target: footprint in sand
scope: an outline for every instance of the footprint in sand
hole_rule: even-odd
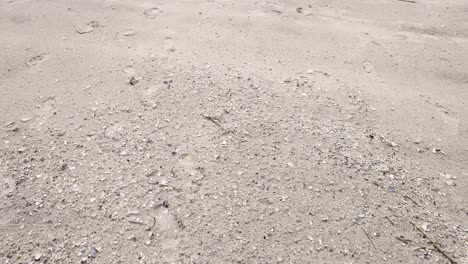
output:
[[[158,101],[158,97],[157,96],[160,92],[160,86],[155,85],[151,85],[141,89],[136,90],[140,101],[144,104],[148,106],[155,106],[156,102]]]
[[[264,14],[276,16],[279,16],[284,14],[284,9],[285,9],[284,5],[280,4],[275,4],[267,2],[268,3],[265,3],[261,4],[261,12]]]
[[[75,31],[80,34],[84,34],[92,32],[94,29],[99,27],[99,23],[96,21],[91,21],[86,24],[76,25],[75,27]]]
[[[16,186],[16,182],[14,178],[8,175],[7,177],[7,172],[5,168],[0,168],[0,230],[4,231],[6,227],[14,229],[11,225],[13,219],[17,217],[17,211],[12,209],[15,207],[12,205],[13,200],[5,198],[9,195],[15,192]]]
[[[37,55],[29,59],[26,63],[28,66],[32,66],[36,65],[42,61],[43,61],[47,58],[46,54],[40,54],[38,55]]]
[[[202,183],[202,181],[205,177],[204,172],[204,168],[200,167],[198,162],[194,159],[192,155],[188,154],[181,154],[175,167],[177,178],[178,176],[177,183],[177,187],[183,190],[194,192],[198,192],[199,189]]]
[[[128,66],[123,69],[123,72],[125,72],[127,76],[127,80],[131,85],[135,85],[136,84],[140,81],[143,80],[143,76],[132,66]]]
[[[164,40],[164,49],[165,51],[170,53],[174,53],[176,49],[175,50],[175,45],[174,40],[170,37],[166,37]]]
[[[103,7],[108,8],[114,9],[115,8],[114,5],[116,1],[114,0],[104,0],[103,3]]]
[[[11,177],[4,175],[6,174],[0,173],[0,199],[2,199],[14,191],[16,185],[15,180]]]
[[[204,176],[200,171],[200,169],[193,160],[192,156],[188,154],[182,154],[179,160],[178,159],[178,163],[183,170],[187,173],[189,177],[186,177],[186,180],[190,181],[190,183],[196,183],[204,178]]]
[[[443,111],[440,114],[442,118],[444,126],[444,130],[448,133],[452,135],[458,135],[459,133],[460,119],[456,118],[451,116],[450,112],[446,108],[442,107]]]
[[[38,109],[36,112],[35,117],[35,122],[34,122],[32,127],[37,128],[41,127],[44,123],[54,115],[56,114],[56,105],[55,98],[53,97],[49,97],[39,104]]]
[[[177,250],[179,245],[181,234],[182,225],[180,220],[172,213],[170,209],[164,206],[159,206],[153,215],[155,221],[154,230],[157,234],[159,239],[160,249],[161,249],[163,258],[168,262],[172,262],[176,261],[178,254]]]
[[[126,66],[123,70],[127,75],[127,77],[137,77],[138,75],[138,71],[132,66]]]
[[[112,139],[116,141],[123,139],[125,134],[125,128],[120,124],[113,124],[111,125],[105,129],[104,134],[105,137]]]
[[[12,207],[10,199],[5,198],[7,197],[7,196],[15,191],[16,184],[15,180],[11,177],[5,176],[0,173],[0,199],[3,203],[0,203],[0,228],[4,227],[9,223],[10,223],[12,219],[15,214],[16,213],[11,210]]]
[[[148,19],[154,19],[158,17],[163,11],[162,9],[157,7],[152,7],[154,8],[150,8],[143,11],[143,15]]]
[[[372,63],[366,60],[366,62],[365,60],[362,64],[363,69],[368,73],[372,73],[374,71],[374,67]]]

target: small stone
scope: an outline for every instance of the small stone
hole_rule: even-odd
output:
[[[425,231],[429,231],[428,227],[429,223],[423,223],[422,225],[421,223],[421,228]]]
[[[440,153],[444,155],[446,155],[448,154],[439,148],[433,148],[432,151],[432,153],[436,154]]]
[[[17,126],[16,126],[9,128],[8,131],[14,132],[18,132],[19,131],[19,127]]]
[[[137,84],[139,81],[139,80],[134,77],[130,77],[129,80],[129,84],[133,86]]]
[[[124,36],[133,36],[137,34],[137,32],[135,30],[131,29],[125,31],[121,34]]]
[[[452,186],[456,186],[456,184],[453,180],[449,180],[445,182],[447,184],[445,185]]]
[[[19,148],[18,151],[18,153],[22,153],[26,151],[28,149],[24,148]]]
[[[439,174],[441,176],[447,179],[454,179],[457,178],[449,174],[441,174],[443,173]]]
[[[375,169],[380,172],[385,173],[391,172],[390,171],[390,167],[388,165],[384,164],[380,164],[376,166]]]
[[[10,127],[17,122],[13,121],[10,121],[12,122],[7,122],[5,125],[5,127]]]
[[[168,186],[168,181],[164,179],[162,179],[159,183],[160,186]]]
[[[96,258],[99,252],[95,247],[91,247],[91,251],[89,255],[91,258]]]
[[[34,256],[33,255],[35,261],[39,261],[42,257],[42,253],[35,253]]]
[[[69,166],[65,163],[64,163],[60,165],[59,170],[61,170],[62,171],[67,169],[68,167]]]

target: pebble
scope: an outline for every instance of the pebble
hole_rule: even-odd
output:
[[[432,150],[432,154],[433,153],[435,154],[440,153],[444,155],[446,155],[448,154],[439,148],[433,148]]]
[[[35,261],[39,261],[42,257],[42,253],[35,253],[34,255],[34,259]]]
[[[457,178],[449,174],[444,174],[440,173],[439,175],[447,179],[455,179]]]
[[[429,231],[428,227],[429,223],[423,223],[422,225],[421,223],[421,228],[425,231]]]
[[[18,153],[22,153],[26,151],[28,149],[24,148],[19,148],[18,151]]]
[[[124,36],[133,36],[137,34],[137,32],[135,30],[131,29],[125,31],[121,34]]]
[[[129,84],[133,86],[134,85],[135,85],[140,81],[134,77],[130,77],[129,80]]]
[[[445,182],[447,184],[445,185],[452,186],[456,186],[456,184],[453,180],[449,180]]]
[[[97,256],[98,252],[99,252],[95,247],[91,247],[91,251],[89,256],[92,258],[98,257]]]
[[[168,181],[164,179],[162,179],[159,183],[159,185],[164,186],[168,186]]]

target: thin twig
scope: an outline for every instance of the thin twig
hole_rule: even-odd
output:
[[[387,216],[384,217],[393,225],[396,225],[392,222],[394,221],[390,221],[392,220]]]
[[[231,133],[234,134],[234,131],[225,129],[214,117],[202,114],[201,114],[206,120],[210,121],[220,128],[224,131],[223,134],[227,134]]]
[[[402,238],[400,237],[395,237],[396,239],[404,243],[404,244],[408,244],[411,243],[411,240]]]
[[[153,220],[152,226],[151,227],[147,227],[146,230],[148,231],[153,229],[156,223],[156,218],[154,216],[150,215],[150,216]]]
[[[151,177],[155,175],[157,171],[158,173],[158,170],[156,169],[151,171],[145,176],[147,177]]]
[[[416,205],[420,207],[422,207],[422,205],[418,203],[410,197],[407,195],[403,195],[403,197],[408,199],[414,203]]]
[[[215,120],[216,119],[211,116],[206,115],[202,114],[201,114],[204,118],[212,122],[216,125],[224,130],[219,122]]]
[[[414,223],[413,222],[409,222],[423,235],[423,238],[426,238],[435,249],[445,257],[446,257],[451,264],[456,264],[457,262],[453,259],[444,251],[438,246],[438,243],[433,240],[420,228]]]
[[[369,234],[362,228],[363,231],[366,235],[372,245],[375,250],[377,250],[377,249],[372,240]]]
[[[174,164],[171,169],[170,172],[173,176],[174,177],[176,177],[176,175],[174,171],[175,164]]]
[[[229,89],[226,94],[227,98],[226,97],[225,101],[229,101],[233,93],[232,94],[231,89]]]

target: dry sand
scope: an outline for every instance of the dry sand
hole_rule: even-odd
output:
[[[249,1],[209,0],[205,1],[91,0],[0,0],[0,263],[423,263],[468,263],[468,3],[464,0],[381,0]]]

